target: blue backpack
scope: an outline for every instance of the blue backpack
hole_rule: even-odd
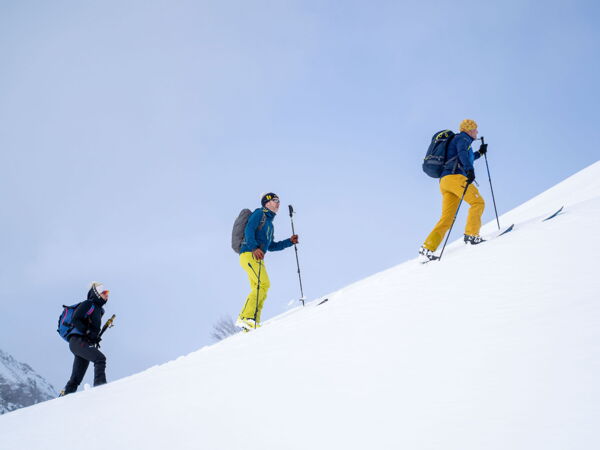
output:
[[[450,143],[456,134],[450,130],[443,130],[434,134],[426,154],[422,167],[424,172],[429,176],[433,178],[440,178],[448,161],[447,160],[447,150]]]
[[[57,331],[62,338],[68,342],[70,335],[75,327],[71,322],[75,311],[79,306],[82,302],[73,305],[69,306],[63,305],[63,311],[59,317],[58,323],[58,327]],[[90,316],[94,310],[94,306],[93,304],[86,314],[86,317]]]

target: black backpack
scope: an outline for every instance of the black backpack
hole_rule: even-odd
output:
[[[440,178],[443,172],[445,167],[450,161],[447,160],[447,151],[450,143],[456,134],[450,130],[443,130],[434,134],[426,154],[422,167],[424,172],[429,176],[433,178]],[[456,158],[452,158],[453,161]]]
[[[250,209],[244,208],[239,214],[234,223],[232,231],[232,247],[235,252],[239,254],[244,240],[245,228],[247,224],[249,218],[252,213]],[[263,215],[259,225],[257,231],[262,229],[266,222],[266,214],[263,213]]]

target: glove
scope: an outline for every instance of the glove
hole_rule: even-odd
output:
[[[479,154],[482,156],[486,154],[487,152],[487,148],[488,144],[482,144],[479,149]]]
[[[475,179],[475,173],[473,169],[467,171],[467,185],[471,184]]]
[[[263,260],[264,258],[264,252],[259,248],[253,250],[252,253],[255,260]]]
[[[292,235],[290,239],[293,245],[294,244],[298,244],[299,240],[299,239],[298,235]]]
[[[87,337],[87,341],[91,344],[93,344],[98,345],[101,341],[102,339],[99,337],[97,333],[90,333]]]

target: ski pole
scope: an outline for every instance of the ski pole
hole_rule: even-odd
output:
[[[484,155],[485,159],[488,176],[491,191],[492,195],[495,212],[498,227],[499,231],[501,229],[498,216],[495,199],[492,183],[489,168],[487,157],[487,151]],[[481,138],[482,144],[483,145],[485,144],[483,135]]]
[[[303,289],[301,277],[301,273],[299,264],[298,253],[296,244],[294,244],[295,253],[297,265],[297,272],[298,274],[301,293],[301,296],[300,301],[302,302],[303,308],[305,304],[305,298],[303,293]],[[295,232],[293,220],[293,215],[294,211],[292,205],[288,205],[289,209],[289,213],[291,222],[292,231],[293,235],[297,234]]]
[[[256,302],[254,318],[255,326],[255,330],[256,328],[257,316],[259,299],[260,281],[261,272],[262,266],[262,260],[259,260],[259,266],[258,275],[250,263],[248,263],[248,265],[257,277],[257,291]]]
[[[112,328],[114,325],[113,323],[117,315],[113,314],[105,323],[101,329],[100,333],[98,335],[99,340],[108,328]],[[100,349],[100,344],[99,342],[95,344],[96,348]]]
[[[467,183],[459,203],[455,214],[450,228],[447,234],[442,250],[438,259],[438,261],[440,261],[442,256],[448,240],[455,222],[461,205],[463,201],[470,183]]]
[[[114,313],[106,322],[103,326],[98,336],[99,337],[101,337],[108,328],[112,328],[114,325],[113,323],[116,317],[116,316]]]

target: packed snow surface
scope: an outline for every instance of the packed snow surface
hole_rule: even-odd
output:
[[[600,253],[600,161],[500,218],[503,227],[515,223],[515,231],[476,247],[466,247],[457,241],[447,248],[442,261],[421,265],[414,259],[328,295],[329,301],[317,307],[319,298],[269,321],[258,331],[237,335],[166,364],[104,386],[0,416],[0,449],[64,449],[67,435],[90,450],[239,449],[412,449],[476,450],[586,449],[599,448],[600,400],[600,277],[597,258]],[[563,212],[551,220],[541,221],[564,205]],[[492,237],[496,221],[485,226],[484,232]]]

